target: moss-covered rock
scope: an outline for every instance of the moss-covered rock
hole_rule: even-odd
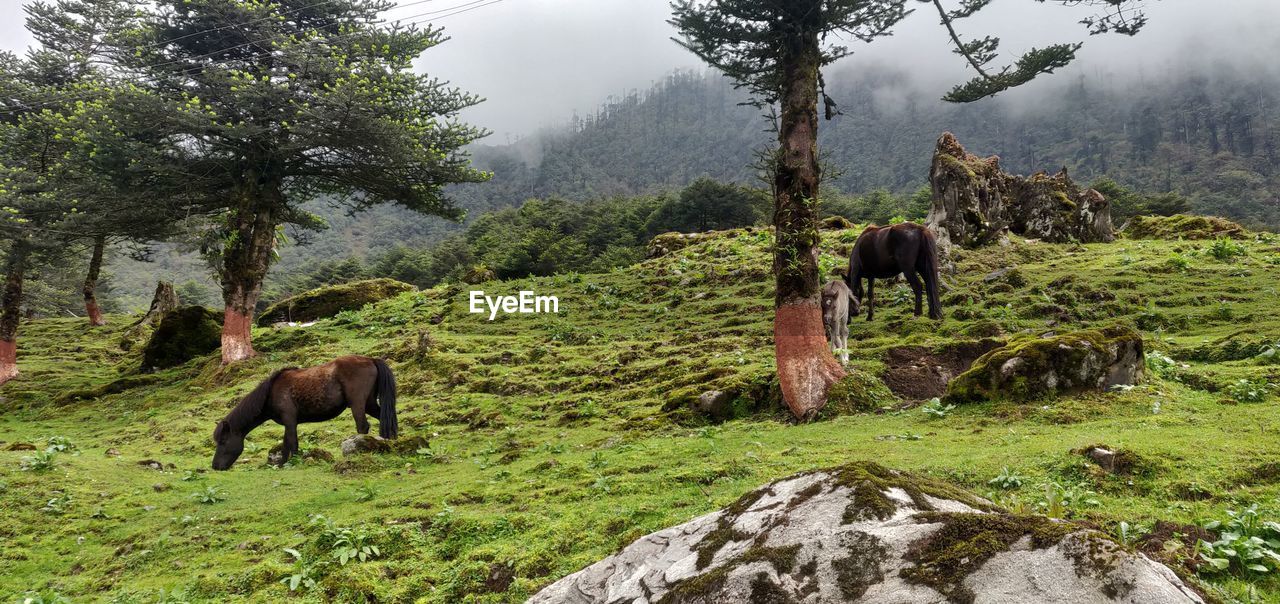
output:
[[[1251,237],[1250,233],[1240,225],[1224,218],[1194,215],[1178,214],[1171,216],[1134,216],[1123,225],[1120,231],[1121,235],[1128,239],[1203,240],[1225,237],[1235,239],[1247,239]]]
[[[649,602],[672,604],[723,602],[999,602],[1103,602],[1117,597],[1134,603],[1201,602],[1200,598],[1164,566],[1125,550],[1103,535],[1074,524],[1045,518],[1011,515],[954,486],[861,461],[837,468],[794,475],[747,493],[725,509],[640,538],[617,553],[543,589],[528,601],[533,604],[557,602]]]
[[[1141,334],[1128,327],[1114,326],[1099,330],[1087,330],[1042,338],[1032,337],[1017,338],[977,359],[969,370],[958,376],[948,385],[947,400],[953,402],[968,402],[998,399],[1031,400],[1092,390],[1105,390],[1114,386],[1135,384],[1141,379],[1145,366]]]
[[[180,365],[190,360],[207,354],[218,349],[221,344],[222,314],[201,306],[185,306],[166,313],[160,320],[143,350],[143,367],[161,369]]]
[[[386,278],[379,278],[317,288],[280,301],[270,306],[257,319],[258,326],[269,326],[278,322],[307,322],[329,317],[346,310],[357,310],[368,304],[394,297],[402,293],[417,290],[413,285]]]

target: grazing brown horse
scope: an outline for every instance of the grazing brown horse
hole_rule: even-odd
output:
[[[938,290],[938,256],[935,236],[925,227],[914,223],[902,223],[885,227],[868,226],[857,239],[852,250],[846,281],[855,296],[864,303],[868,310],[867,317],[869,321],[874,319],[874,278],[888,279],[902,274],[914,292],[915,298],[914,315],[920,317],[922,310],[922,294],[927,291],[930,319],[940,320],[942,316]],[[861,281],[864,277],[867,281],[866,299],[863,299]]]
[[[298,451],[297,423],[327,421],[339,415],[346,408],[350,408],[360,435],[370,431],[366,413],[378,416],[380,437],[395,438],[398,434],[396,407],[396,385],[392,372],[383,360],[354,355],[340,357],[328,363],[306,368],[287,368],[276,371],[241,400],[217,425],[213,434],[216,450],[212,464],[213,470],[227,470],[243,452],[245,435],[270,419],[285,427],[281,465]]]

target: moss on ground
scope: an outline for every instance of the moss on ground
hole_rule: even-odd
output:
[[[1204,216],[1179,214],[1171,216],[1137,216],[1130,218],[1121,231],[1122,236],[1131,239],[1199,240],[1227,237],[1234,239],[1251,239],[1251,234],[1239,224],[1223,218]]]
[[[413,285],[386,278],[378,278],[316,288],[279,301],[265,309],[257,318],[257,325],[265,327],[280,322],[309,322],[334,316],[342,311],[358,310],[366,305],[390,298],[416,289]]]

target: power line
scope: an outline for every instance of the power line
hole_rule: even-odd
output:
[[[465,3],[442,9],[422,12],[393,21],[396,25],[413,26],[429,23],[475,10],[487,6],[505,1],[506,0],[472,0]],[[263,38],[189,57],[136,67],[132,70],[145,70],[177,64],[191,62],[270,41],[275,38]],[[94,92],[25,106],[21,108],[0,111],[0,115],[10,115],[94,97],[98,94]],[[323,38],[323,42],[330,42],[370,33],[365,30]],[[402,19],[416,18],[445,12],[439,16],[425,18],[402,23]],[[207,65],[192,67],[208,68],[221,62],[216,60]],[[418,0],[401,6],[405,6],[435,0]],[[131,48],[138,51],[149,46],[139,46]],[[200,32],[194,32],[190,36]]]
[[[321,1],[275,13],[270,16],[251,20],[241,23],[237,23],[196,31],[173,38],[158,41],[136,47],[134,49],[141,49],[170,44],[183,39],[228,29],[246,26],[269,21],[276,21],[279,16],[295,13],[317,7],[322,5],[340,1],[341,0],[321,0]],[[438,0],[414,0],[386,10],[395,10],[411,6],[437,1]]]

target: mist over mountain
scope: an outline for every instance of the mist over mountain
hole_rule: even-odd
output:
[[[888,65],[841,70],[828,77],[828,91],[844,113],[820,124],[820,148],[826,160],[829,187],[854,194],[879,189],[902,192],[924,186],[935,139],[944,131],[953,131],[972,153],[1000,156],[1005,169],[1021,173],[1064,168],[1083,183],[1107,177],[1144,192],[1175,192],[1190,198],[1194,211],[1223,215],[1256,225],[1280,225],[1277,171],[1280,161],[1279,78],[1274,70],[1215,67],[1175,69],[1124,76],[1080,73],[1028,94],[964,105],[947,104],[929,95],[908,70]],[[748,98],[715,73],[675,72],[649,89],[609,98],[591,114],[576,117],[564,130],[546,132],[511,145],[477,147],[476,163],[495,172],[492,183],[458,186],[456,193],[467,206],[478,210],[516,203],[527,197],[562,197],[573,199],[649,193],[682,186],[701,176],[745,183],[757,182],[756,153],[771,143],[770,123],[758,109],[743,104]]]

